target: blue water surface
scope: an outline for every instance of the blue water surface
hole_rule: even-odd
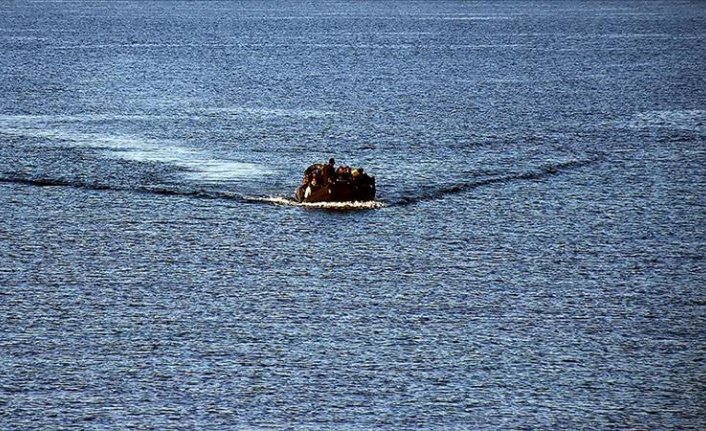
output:
[[[496,1],[294,2],[11,1],[0,4],[0,429],[319,429],[323,430],[598,429],[706,429],[706,195],[706,4],[698,1]],[[306,166],[334,156],[339,164],[362,166],[377,178],[378,202],[340,210],[296,206],[289,200]]]

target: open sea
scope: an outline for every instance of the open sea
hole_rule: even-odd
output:
[[[0,4],[0,430],[281,430],[398,430],[553,429],[706,430],[706,1],[571,1],[5,1]],[[333,158],[377,177],[377,201],[340,207],[295,204],[291,198],[306,166]]]

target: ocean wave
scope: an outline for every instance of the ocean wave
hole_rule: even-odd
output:
[[[565,172],[573,169],[577,169],[595,163],[600,160],[599,156],[594,158],[581,160],[575,159],[557,163],[547,164],[540,167],[522,172],[512,173],[484,178],[479,178],[468,181],[445,185],[425,190],[417,194],[404,195],[390,203],[391,205],[398,206],[412,205],[420,202],[441,199],[447,196],[462,193],[483,186],[495,184],[501,184],[524,180],[530,181],[534,180],[538,180]]]

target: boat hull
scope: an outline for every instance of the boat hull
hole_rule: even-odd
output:
[[[297,202],[305,203],[328,202],[370,201],[374,200],[376,191],[374,177],[369,177],[370,181],[365,182],[349,181],[338,181],[316,188],[310,186],[306,184],[302,184],[295,190],[294,197]]]

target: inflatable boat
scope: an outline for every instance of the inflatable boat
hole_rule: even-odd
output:
[[[375,199],[376,190],[375,183],[375,177],[369,175],[361,168],[352,169],[346,166],[340,166],[336,169],[333,168],[333,159],[327,164],[316,164],[309,166],[306,170],[301,184],[295,189],[294,198],[299,203],[334,202],[371,201]]]

